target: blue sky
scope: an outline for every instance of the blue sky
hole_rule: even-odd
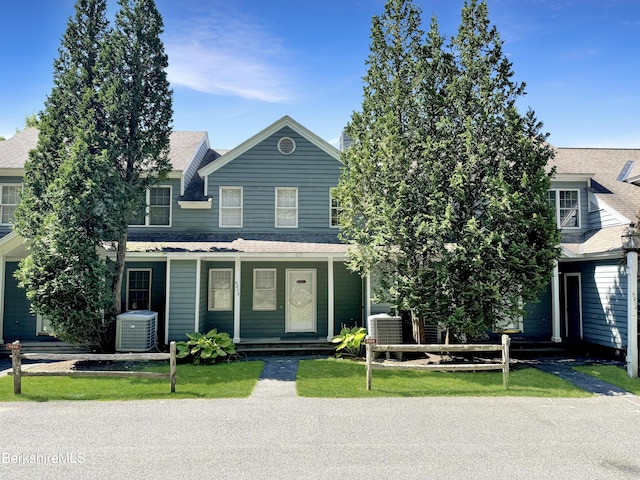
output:
[[[174,92],[174,130],[207,130],[213,148],[233,148],[284,115],[289,115],[323,138],[336,145],[341,130],[361,104],[362,83],[369,46],[371,17],[383,11],[384,0],[155,0],[165,23],[164,44],[169,57],[169,76]],[[605,147],[640,148],[640,2],[636,0],[488,0],[490,20],[498,29],[515,72],[515,79],[527,83],[527,96],[519,103],[523,112],[531,106],[550,134],[549,141],[559,147]],[[52,85],[52,65],[69,17],[74,13],[74,0],[3,0],[0,24],[0,136],[11,137],[27,115],[40,111]],[[458,27],[463,0],[413,0],[423,11],[423,28],[427,30],[431,15],[437,15],[442,34],[454,35]],[[108,0],[111,18],[117,7],[116,0]]]

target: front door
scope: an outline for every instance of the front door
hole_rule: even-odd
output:
[[[316,269],[286,269],[286,332],[317,332],[316,319]]]
[[[564,275],[564,325],[565,337],[568,342],[581,340],[583,336],[582,327],[581,273],[568,273]]]

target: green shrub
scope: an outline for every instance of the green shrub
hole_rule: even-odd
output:
[[[228,333],[219,333],[215,328],[204,334],[197,332],[185,334],[190,340],[176,343],[177,354],[177,358],[193,357],[193,364],[211,364],[223,358],[229,360],[237,353],[233,342]]]
[[[333,337],[332,342],[338,344],[336,347],[336,357],[340,357],[346,355],[357,357],[362,356],[362,345],[367,333],[365,328],[356,326],[350,328],[344,325],[343,325],[339,334]]]

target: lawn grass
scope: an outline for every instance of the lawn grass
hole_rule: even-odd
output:
[[[501,397],[506,396],[541,397],[569,397],[573,398],[590,397],[590,394],[553,375],[544,373],[534,368],[518,368],[510,372],[509,390],[505,390],[502,383],[502,372],[445,372],[406,370],[374,370],[372,377],[372,390],[366,391],[366,376],[364,364],[348,360],[320,359],[301,361],[298,369],[297,384],[298,395],[305,397],[346,398],[392,397],[463,396]]]
[[[257,361],[237,361],[239,362],[222,363],[206,366],[197,366],[190,364],[177,364],[176,393],[170,393],[169,379],[121,378],[63,377],[22,377],[22,395],[13,395],[13,377],[0,377],[0,402],[9,401],[36,401],[43,402],[57,400],[131,400],[164,399],[221,398],[240,398],[250,396],[262,370],[263,362]],[[168,363],[146,365],[140,370],[169,373]]]
[[[626,370],[620,367],[613,365],[601,365],[595,364],[593,365],[572,367],[577,371],[597,378],[603,381],[619,387],[636,395],[640,395],[640,379],[636,378],[630,378]]]

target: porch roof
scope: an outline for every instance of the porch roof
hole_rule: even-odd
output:
[[[174,253],[206,253],[297,254],[346,254],[348,246],[340,242],[335,235],[244,235],[240,236],[226,235],[194,235],[190,236],[160,235],[155,234],[146,239],[144,235],[131,235],[127,244],[127,252],[151,253],[155,252]]]

